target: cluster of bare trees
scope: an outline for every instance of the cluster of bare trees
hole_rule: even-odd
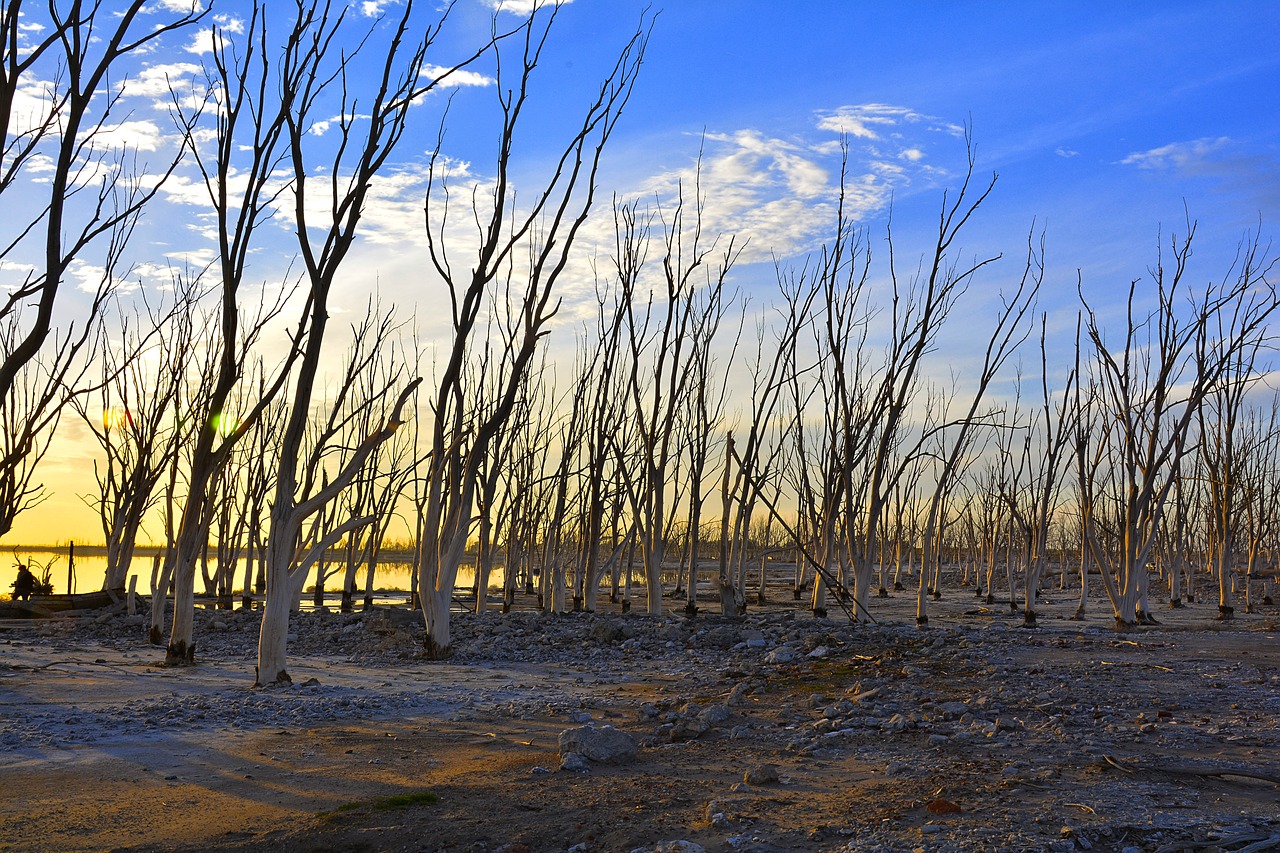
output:
[[[1037,592],[1048,573],[1080,575],[1082,615],[1091,575],[1098,577],[1121,627],[1152,619],[1145,593],[1150,577],[1162,575],[1176,607],[1193,565],[1216,578],[1223,617],[1230,617],[1232,591],[1272,563],[1276,467],[1270,463],[1276,402],[1266,386],[1269,318],[1277,306],[1268,253],[1254,238],[1246,239],[1236,266],[1196,295],[1184,281],[1195,226],[1173,242],[1174,270],[1158,265],[1129,285],[1129,302],[1114,323],[1122,330],[1121,344],[1111,343],[1081,289],[1074,343],[1051,355],[1049,315],[1035,309],[1045,273],[1043,239],[1032,232],[1018,275],[993,303],[982,355],[943,385],[937,367],[944,326],[997,257],[961,261],[957,239],[995,184],[975,185],[972,164],[964,182],[943,201],[933,242],[901,269],[897,237],[890,230],[886,265],[871,258],[871,239],[838,209],[832,239],[799,267],[779,265],[773,314],[759,314],[754,344],[743,342],[745,302],[726,285],[739,248],[731,237],[703,233],[699,189],[670,203],[615,202],[615,250],[597,273],[596,317],[580,331],[578,354],[567,388],[537,373],[520,393],[525,413],[494,446],[484,500],[477,501],[480,566],[505,557],[508,595],[521,576],[546,610],[594,609],[602,585],[629,610],[632,575],[643,579],[647,612],[664,611],[664,593],[684,597],[686,613],[695,614],[699,582],[714,582],[724,614],[740,613],[763,593],[766,560],[794,562],[796,598],[807,589],[812,612],[822,617],[834,602],[856,619],[873,619],[871,597],[900,586],[904,564],[916,583],[917,620],[928,622],[928,601],[941,595],[944,566],[991,603],[999,581],[1028,624],[1035,624]],[[719,482],[719,525],[703,511]],[[729,403],[730,388],[741,389],[736,412]]]
[[[194,661],[193,610],[198,566],[207,589],[229,606],[241,554],[249,555],[241,589],[265,590],[258,683],[288,680],[284,659],[288,619],[313,568],[322,589],[332,548],[342,543],[354,561],[370,564],[401,494],[420,464],[422,589],[453,575],[470,530],[480,464],[511,413],[556,306],[551,292],[590,209],[603,150],[635,82],[647,34],[639,29],[586,107],[543,188],[517,206],[512,172],[517,130],[529,110],[534,73],[559,10],[550,3],[506,28],[497,13],[490,34],[444,65],[435,60],[451,9],[424,11],[404,2],[392,16],[360,21],[349,6],[325,2],[253,3],[246,21],[210,14],[199,5],[84,2],[39,7],[10,0],[0,13],[3,47],[0,112],[5,132],[0,174],[6,210],[31,212],[28,221],[6,221],[1,260],[17,274],[0,309],[0,408],[6,428],[0,470],[0,528],[45,496],[34,474],[63,411],[76,410],[103,452],[90,502],[99,509],[109,550],[108,589],[122,586],[143,520],[162,515],[168,546],[154,573],[153,641],[162,637],[163,598],[171,590],[174,606],[166,661],[176,664]],[[323,378],[331,302],[360,229],[374,182],[409,133],[416,106],[474,62],[496,70],[495,180],[489,198],[474,197],[466,215],[481,225],[472,246],[445,245],[450,190],[433,157],[424,231],[436,271],[448,288],[454,309],[453,345],[439,381],[428,454],[396,438],[416,401],[421,354],[398,348],[394,323],[376,306],[353,328],[345,375],[332,387]],[[167,180],[189,165],[207,196],[215,253],[207,269],[171,271],[167,301],[125,293],[135,252],[129,238]],[[213,50],[199,75],[168,82],[174,137],[182,141],[160,167],[138,164],[137,151],[120,142],[136,60],[156,42],[203,28]],[[250,262],[266,245],[265,224],[290,219],[296,242],[294,271],[282,281],[256,281]],[[56,300],[70,301],[72,271],[93,264],[97,289],[55,317]],[[444,594],[422,595],[428,625],[446,619],[451,582],[439,582]],[[474,328],[481,316],[507,333],[497,350]],[[470,394],[475,354],[493,351],[477,375],[491,395]],[[351,597],[355,572],[347,570],[343,590]]]
[[[0,190],[6,209],[30,214],[3,224],[0,261],[9,277],[0,314],[0,534],[45,494],[34,475],[63,412],[74,411],[100,450],[89,502],[99,510],[108,553],[107,589],[123,587],[143,524],[159,522],[167,548],[153,569],[151,642],[164,643],[165,597],[173,600],[166,661],[193,663],[196,580],[224,607],[265,594],[257,683],[286,682],[286,629],[310,579],[321,604],[328,581],[340,576],[343,608],[354,607],[361,566],[368,607],[380,547],[398,514],[414,538],[414,599],[424,615],[430,656],[450,653],[450,613],[461,568],[475,559],[475,610],[484,611],[499,566],[504,611],[523,591],[547,611],[596,610],[601,593],[630,610],[633,585],[644,586],[643,610],[663,613],[668,592],[695,616],[704,585],[726,615],[763,602],[768,563],[794,564],[793,594],[820,617],[835,605],[855,619],[873,619],[873,599],[913,578],[919,623],[950,573],[994,602],[998,578],[1030,624],[1042,578],[1079,571],[1082,614],[1096,573],[1120,625],[1153,619],[1148,584],[1161,575],[1174,607],[1192,596],[1197,572],[1213,577],[1223,617],[1274,557],[1280,525],[1279,403],[1267,386],[1270,318],[1278,306],[1269,247],[1247,238],[1232,269],[1197,291],[1189,283],[1193,225],[1132,283],[1122,312],[1092,307],[1081,284],[1074,345],[1054,351],[1050,331],[1064,322],[1037,309],[1046,266],[1042,241],[1032,232],[1018,273],[1009,276],[996,255],[965,258],[960,238],[995,186],[969,169],[940,203],[936,229],[922,249],[907,251],[892,227],[875,236],[853,220],[841,184],[828,241],[801,262],[776,264],[776,296],[759,306],[732,286],[744,242],[705,229],[706,195],[697,174],[668,197],[613,200],[613,241],[595,255],[593,313],[579,328],[573,365],[548,363],[545,341],[561,308],[556,292],[597,201],[600,161],[635,85],[649,34],[643,21],[563,135],[544,175],[516,195],[516,143],[535,103],[536,77],[560,10],[549,4],[504,29],[499,16],[485,39],[443,67],[434,61],[450,9],[428,18],[410,1],[371,23],[327,2],[253,3],[246,21],[102,0],[39,8],[8,0],[2,15]],[[444,151],[448,113],[440,114],[425,183],[423,242],[451,324],[428,381],[416,334],[376,301],[348,328],[339,376],[326,376],[330,316],[377,179],[420,121],[418,104],[472,65],[495,75],[492,177],[460,188]],[[125,62],[155,42],[204,27],[213,50],[195,78],[169,82],[170,117],[181,144],[157,167],[113,140],[127,94]],[[138,220],[178,169],[188,169],[210,215],[214,259],[202,269],[167,269],[163,288],[129,285]],[[264,283],[252,268],[273,220],[288,221],[294,236],[290,272]],[[958,315],[980,342],[958,359],[944,348]],[[69,288],[88,269],[92,287]]]

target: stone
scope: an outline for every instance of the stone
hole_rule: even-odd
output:
[[[674,722],[666,733],[669,740],[675,742],[693,740],[710,730],[711,725],[701,714],[693,717],[682,716]]]
[[[780,778],[778,768],[773,765],[764,764],[752,768],[746,771],[744,775],[744,781],[748,784],[756,786],[777,783]]]
[[[578,753],[590,761],[600,763],[616,763],[633,758],[637,750],[636,741],[628,734],[608,725],[598,727],[592,723],[580,727],[566,730],[559,735],[559,751],[562,756],[571,753]]]
[[[585,757],[579,753],[575,752],[569,752],[562,755],[560,769],[567,772],[587,772],[591,769],[589,763]]]
[[[597,622],[591,627],[590,635],[592,639],[602,644],[612,644],[626,639],[626,633],[622,624],[614,620],[602,620]]]
[[[661,841],[653,847],[652,853],[706,853],[705,848],[695,843],[685,840]]]
[[[778,664],[783,664],[793,662],[797,656],[795,650],[786,646],[781,646],[774,649],[767,654],[765,658],[767,663]]]
[[[731,713],[725,705],[712,705],[701,712],[698,716],[710,725],[717,725],[726,721],[730,718]]]

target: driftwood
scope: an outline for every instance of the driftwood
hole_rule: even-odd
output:
[[[1232,847],[1237,844],[1245,845],[1234,849],[1233,853],[1262,853],[1280,847],[1280,835],[1273,835],[1266,833],[1244,833],[1239,835],[1227,836],[1211,840],[1178,842],[1158,848],[1156,853],[1189,853],[1204,848],[1219,850]]]
[[[1162,773],[1173,775],[1187,775],[1203,777],[1227,777],[1231,776],[1256,779],[1280,785],[1280,772],[1268,769],[1253,769],[1236,765],[1188,763],[1148,762],[1139,765],[1109,756],[1103,756],[1103,760],[1110,766],[1127,773],[1143,772]]]

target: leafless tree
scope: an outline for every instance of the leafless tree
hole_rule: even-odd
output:
[[[196,559],[207,543],[211,489],[236,445],[253,427],[278,394],[300,352],[296,345],[306,325],[298,330],[286,356],[252,407],[239,413],[236,429],[219,428],[230,416],[228,404],[242,380],[250,355],[266,324],[279,314],[288,289],[273,300],[264,296],[256,313],[245,316],[242,295],[259,227],[272,218],[289,183],[285,127],[299,99],[330,82],[317,79],[316,52],[306,50],[305,40],[318,12],[296,1],[282,56],[274,53],[275,34],[262,1],[254,0],[241,43],[234,32],[216,22],[212,28],[213,58],[207,76],[214,133],[210,151],[193,129],[186,140],[206,191],[216,220],[219,309],[214,376],[209,393],[191,411],[200,424],[189,458],[187,489],[176,530],[166,554],[164,572],[174,583],[174,620],[165,662],[171,665],[194,663],[193,618]],[[183,110],[183,101],[175,95],[175,110]]]
[[[1121,628],[1151,619],[1145,601],[1149,560],[1171,492],[1197,442],[1194,430],[1200,410],[1218,390],[1239,379],[1242,368],[1251,373],[1255,365],[1241,356],[1256,351],[1259,340],[1267,337],[1267,322],[1280,304],[1267,276],[1273,262],[1263,254],[1257,240],[1247,240],[1224,282],[1193,291],[1185,281],[1196,226],[1189,221],[1185,237],[1171,239],[1169,268],[1162,250],[1148,282],[1135,278],[1129,286],[1126,317],[1116,343],[1109,343],[1103,325],[1082,295],[1096,393],[1091,398],[1102,428],[1081,435],[1077,443],[1086,541]],[[1106,500],[1114,500],[1114,531],[1105,529]],[[1115,491],[1107,492],[1108,479]]]
[[[854,566],[854,600],[859,618],[865,618],[886,510],[895,487],[912,463],[913,453],[895,454],[895,447],[904,439],[900,432],[906,425],[925,355],[934,348],[940,330],[973,275],[997,258],[989,257],[962,264],[954,259],[955,240],[994,188],[995,179],[975,189],[972,185],[975,161],[970,144],[968,169],[958,192],[944,196],[933,248],[909,283],[900,279],[893,229],[889,229],[889,265],[892,293],[888,314],[889,336],[881,368],[865,412],[850,420],[842,468],[848,500],[845,505],[842,526]],[[858,422],[872,425],[863,438],[854,428]],[[857,471],[864,482],[854,483]]]
[[[198,4],[172,9],[159,19],[144,15],[144,0],[119,5],[75,0],[60,7],[52,2],[36,10],[19,0],[8,0],[0,9],[0,196],[6,214],[0,222],[0,258],[22,271],[0,300],[0,427],[5,431],[0,452],[0,535],[10,530],[15,517],[41,498],[41,486],[32,480],[49,438],[84,366],[73,365],[94,346],[94,322],[125,269],[125,251],[141,211],[153,199],[178,163],[176,155],[149,172],[136,168],[135,152],[111,137],[125,107],[126,90],[112,79],[126,59],[149,49],[154,43],[201,20]],[[73,265],[91,258],[103,271],[78,323],[59,322],[54,311]],[[39,104],[33,107],[18,97],[22,91],[40,90]]]
[[[285,666],[288,614],[315,559],[345,536],[375,520],[372,516],[345,520],[301,555],[296,554],[304,524],[347,488],[379,446],[390,439],[402,422],[404,408],[420,379],[409,381],[397,392],[390,384],[369,404],[386,403],[384,421],[348,452],[324,489],[304,473],[303,462],[293,451],[305,439],[329,317],[329,302],[334,282],[355,241],[372,182],[404,136],[413,104],[438,84],[443,75],[422,81],[427,54],[444,25],[444,18],[424,27],[408,2],[390,26],[386,42],[377,42],[376,64],[370,91],[359,92],[350,73],[353,64],[374,48],[373,32],[359,41],[359,49],[333,56],[339,34],[348,32],[345,10],[300,8],[279,70],[297,94],[286,116],[285,129],[292,179],[293,210],[306,290],[305,329],[284,428],[266,551],[267,593],[259,642],[257,685],[290,681]],[[324,212],[314,214],[309,205],[315,156],[308,139],[317,110],[331,108],[323,99],[327,81],[340,81],[336,127],[339,141],[324,165],[318,196],[328,200]]]
[[[1223,351],[1221,357],[1228,361],[1222,368],[1220,381],[1211,387],[1197,410],[1199,441],[1199,470],[1203,472],[1209,505],[1208,521],[1212,571],[1217,582],[1219,615],[1224,621],[1233,618],[1235,564],[1241,548],[1246,547],[1250,537],[1241,527],[1247,496],[1245,467],[1252,453],[1251,442],[1263,438],[1260,433],[1245,428],[1249,392],[1259,383],[1263,366],[1259,362],[1262,348],[1272,341],[1259,333]],[[1255,241],[1242,246],[1241,275],[1247,282],[1266,277],[1274,261],[1260,258],[1261,247]],[[1246,561],[1245,577],[1252,561]]]
[[[516,209],[511,174],[516,133],[529,102],[534,71],[547,43],[558,7],[537,7],[518,34],[519,54],[513,79],[505,60],[498,62],[498,104],[501,115],[496,172],[484,214],[476,198],[472,211],[479,230],[479,243],[469,255],[476,260],[467,275],[455,270],[444,229],[450,215],[442,162],[433,158],[427,210],[429,247],[434,267],[449,289],[454,340],[445,354],[436,392],[428,492],[419,546],[423,552],[418,588],[427,629],[426,650],[432,658],[449,655],[449,606],[472,523],[481,469],[489,447],[508,421],[519,397],[522,376],[532,363],[536,349],[558,307],[552,292],[594,200],[595,182],[603,152],[632,90],[648,36],[641,28],[627,44],[556,161],[552,173],[524,210]],[[509,310],[520,319],[521,334],[503,355],[498,394],[482,420],[470,417],[461,394],[464,363],[478,345],[473,335],[492,284],[502,273],[513,274],[507,262],[522,244],[530,245],[533,261],[521,277],[528,283]]]
[[[190,438],[190,421],[180,417],[180,409],[193,376],[199,377],[204,327],[198,305],[199,286],[178,276],[173,305],[142,305],[118,317],[119,332],[113,335],[106,326],[111,322],[105,314],[98,319],[103,328],[98,338],[106,344],[96,354],[100,379],[95,394],[73,396],[70,401],[102,451],[102,458],[94,462],[97,493],[84,498],[98,509],[106,547],[105,590],[123,590],[137,539],[149,512],[163,497],[157,486],[173,465],[183,443]]]

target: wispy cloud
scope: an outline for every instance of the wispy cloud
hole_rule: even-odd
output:
[[[161,97],[167,99],[173,90],[186,88],[190,79],[202,73],[202,67],[193,63],[177,62],[144,67],[133,76],[124,81],[120,87],[120,94],[127,97]]]
[[[1075,150],[1069,149],[1062,147],[1055,148],[1055,154],[1060,157],[1070,159],[1079,156],[1079,152]]]
[[[633,195],[670,206],[682,188],[688,201],[695,185],[707,202],[703,215],[705,229],[710,233],[731,234],[748,247],[744,260],[766,260],[773,252],[788,253],[811,242],[814,234],[830,219],[833,204],[831,172],[824,157],[800,142],[772,137],[752,128],[726,133],[707,133],[700,168],[697,162],[656,175],[642,182]]]
[[[852,137],[870,140],[879,140],[889,137],[903,125],[913,125],[962,137],[964,131],[961,125],[921,113],[907,107],[873,103],[869,104],[841,106],[831,111],[819,113],[818,124],[819,129],[831,131]]]
[[[1250,198],[1262,209],[1273,208],[1280,200],[1280,162],[1271,149],[1260,150],[1224,136],[1171,143],[1144,151],[1134,152],[1119,161],[1120,165],[1131,166],[1148,172],[1170,174],[1182,179],[1197,179],[1209,181]]]
[[[485,0],[487,6],[496,11],[522,15],[530,15],[535,9],[555,5],[568,5],[573,0]]]
[[[198,0],[153,0],[142,7],[143,14],[152,14],[162,12],[170,12],[184,14],[197,14],[204,10],[204,5]]]
[[[316,136],[322,136],[328,132],[335,124],[339,124],[345,119],[349,123],[362,120],[368,120],[372,117],[367,114],[351,114],[345,117],[341,114],[326,119],[313,122],[309,129],[309,133]]]
[[[1220,160],[1222,154],[1232,142],[1227,136],[1172,143],[1145,151],[1131,153],[1119,162],[1124,165],[1132,165],[1144,169],[1173,169],[1181,171],[1195,171],[1203,168],[1205,164]]]
[[[492,77],[466,69],[452,69],[448,67],[435,65],[427,65],[421,71],[418,77],[433,80],[440,80],[438,85],[442,87],[480,87],[492,85],[496,82]]]

